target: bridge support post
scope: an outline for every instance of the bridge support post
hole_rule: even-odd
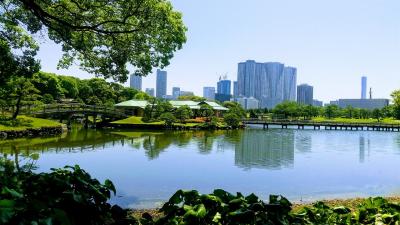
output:
[[[96,128],[97,126],[97,114],[94,114],[93,117],[93,128]]]
[[[88,116],[89,115],[85,114],[84,124],[84,128],[87,129],[88,129],[89,125],[88,126],[89,121]]]
[[[71,130],[72,124],[71,126],[72,114],[69,114],[67,120],[67,126],[68,130]]]

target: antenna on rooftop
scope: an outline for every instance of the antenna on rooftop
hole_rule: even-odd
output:
[[[372,99],[372,88],[370,86],[369,95],[370,99]]]

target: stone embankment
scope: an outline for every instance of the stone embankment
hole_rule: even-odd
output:
[[[10,130],[0,131],[0,139],[18,138],[31,137],[32,137],[53,136],[62,134],[62,133],[67,131],[67,127],[65,125],[61,126],[52,127],[32,128],[28,128],[24,130]]]

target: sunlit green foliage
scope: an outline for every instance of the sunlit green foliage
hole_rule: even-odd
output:
[[[182,123],[185,123],[186,120],[191,118],[193,116],[193,112],[190,108],[189,106],[185,105],[176,109],[174,113],[176,118]]]
[[[185,35],[186,29],[183,23],[181,14],[174,10],[170,2],[165,0],[145,0],[141,1],[133,0],[118,0],[114,1],[100,0],[78,1],[67,0],[45,1],[5,0],[0,3],[0,49],[6,49],[6,53],[11,53],[6,48],[20,49],[24,52],[21,59],[16,55],[9,57],[5,53],[5,63],[10,62],[5,70],[11,70],[15,67],[13,62],[22,65],[21,61],[34,61],[34,57],[38,48],[35,41],[32,37],[41,32],[56,43],[60,44],[64,53],[59,63],[59,67],[66,68],[75,61],[85,70],[91,73],[123,82],[127,80],[128,71],[126,65],[132,65],[136,70],[137,74],[146,75],[151,72],[153,67],[162,67],[167,66],[175,51],[181,48],[186,39]],[[21,77],[22,73],[16,72]]]
[[[394,91],[391,95],[393,99],[393,114],[395,115],[393,115],[396,119],[400,119],[400,90],[395,90],[397,91]]]

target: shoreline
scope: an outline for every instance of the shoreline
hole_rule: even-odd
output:
[[[0,130],[0,139],[6,140],[4,139],[28,138],[36,138],[53,136],[60,135],[65,132],[66,132],[67,128],[66,125],[62,125],[58,126],[43,127],[37,128],[29,128],[21,130]]]
[[[301,210],[306,207],[310,207],[317,202],[322,202],[331,207],[335,207],[342,206],[346,207],[354,211],[358,205],[368,198],[355,197],[355,198],[333,199],[325,199],[308,202],[292,202],[292,212],[297,212]],[[129,209],[130,213],[136,218],[140,218],[141,217],[143,213],[148,213],[155,218],[159,218],[163,216],[163,214],[159,212],[159,208],[152,208],[148,209]],[[397,202],[395,203],[400,203],[400,196],[392,196],[388,197],[382,197],[392,203]]]

